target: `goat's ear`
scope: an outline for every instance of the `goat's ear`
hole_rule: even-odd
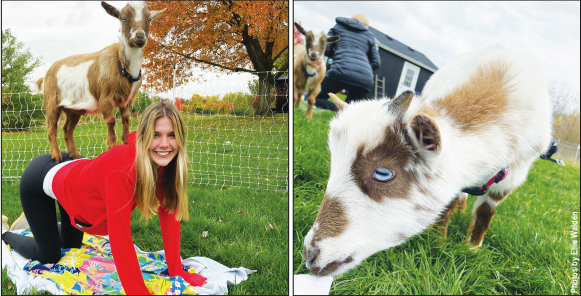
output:
[[[413,93],[410,91],[406,91],[402,93],[391,102],[390,106],[390,110],[395,113],[400,113],[402,114],[406,112],[410,105],[413,98]]]
[[[116,8],[103,1],[102,0],[101,4],[104,9],[105,9],[108,14],[116,18],[119,18],[119,10]]]
[[[158,17],[160,15],[168,9],[166,8],[165,8],[162,10],[150,11],[150,19],[154,19]]]
[[[348,106],[348,104],[340,99],[334,94],[332,93],[328,93],[328,94],[332,99],[333,101],[337,106],[339,110],[340,113],[344,107]]]
[[[327,36],[327,42],[330,43],[334,43],[340,40],[340,36]]]
[[[415,140],[421,150],[428,151],[436,154],[436,155],[440,153],[442,147],[442,143],[439,129],[433,118],[432,118],[426,114],[421,113],[414,116],[410,123],[410,127],[413,132]]]
[[[306,36],[307,33],[304,28],[301,27],[298,23],[294,22],[295,25],[297,29],[302,35]]]

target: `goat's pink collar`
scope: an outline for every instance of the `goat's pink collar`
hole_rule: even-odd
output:
[[[494,183],[498,183],[503,180],[508,174],[508,167],[501,170],[484,185],[481,187],[470,187],[462,189],[462,192],[467,193],[471,195],[479,196],[484,195],[487,191]]]

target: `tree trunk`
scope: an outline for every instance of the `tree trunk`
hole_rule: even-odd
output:
[[[259,80],[258,103],[255,112],[255,116],[270,116],[274,114],[272,114],[271,105],[274,100],[273,89],[275,77],[271,72],[263,72],[258,74]]]

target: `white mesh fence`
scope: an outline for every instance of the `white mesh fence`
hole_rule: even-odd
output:
[[[566,160],[575,164],[579,163],[580,157],[580,150],[579,152],[580,146],[576,143],[572,143],[556,139],[557,145],[557,151],[551,158],[562,159]]]
[[[250,93],[249,82],[259,78],[255,75],[234,73],[229,75],[206,72],[199,72],[207,78],[205,82],[180,88],[175,91],[176,105],[181,103],[182,113],[187,129],[187,145],[189,164],[189,183],[197,185],[223,187],[233,187],[280,191],[288,191],[288,132],[289,128],[288,111],[288,80],[271,81],[277,92],[268,98],[272,104],[273,112],[263,116],[254,115],[252,103],[255,96]],[[44,111],[42,104],[42,95],[33,96],[28,93],[2,93],[2,181],[18,181],[22,173],[32,158],[49,152]],[[100,115],[83,115],[75,130],[76,147],[83,156],[93,159],[106,150],[107,128]],[[136,98],[131,112],[130,131],[136,130],[140,115],[151,102],[172,97],[173,91],[155,96],[150,94],[142,94]],[[61,114],[57,139],[60,151],[66,151],[62,128],[66,114]],[[118,144],[121,144],[122,123],[117,111],[115,131]],[[281,112],[283,108],[287,113]]]

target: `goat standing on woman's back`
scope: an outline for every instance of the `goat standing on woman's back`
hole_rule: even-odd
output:
[[[122,141],[126,144],[129,132],[129,119],[132,103],[136,96],[141,85],[141,68],[143,57],[143,48],[146,46],[150,22],[165,10],[150,11],[144,2],[130,2],[121,10],[101,1],[102,6],[106,12],[120,21],[121,25],[121,34],[119,42],[111,45],[98,52],[71,56],[55,62],[49,69],[44,78],[40,78],[33,86],[33,93],[44,92],[44,100],[43,104],[46,112],[47,132],[52,158],[58,163],[63,159],[57,143],[57,125],[62,110],[66,113],[66,119],[63,128],[67,152],[72,159],[78,159],[80,155],[76,148],[73,136],[74,130],[80,119],[81,115],[102,113],[108,129],[107,144],[108,150],[117,144],[114,129],[115,122],[114,109],[119,108],[123,126]]]

